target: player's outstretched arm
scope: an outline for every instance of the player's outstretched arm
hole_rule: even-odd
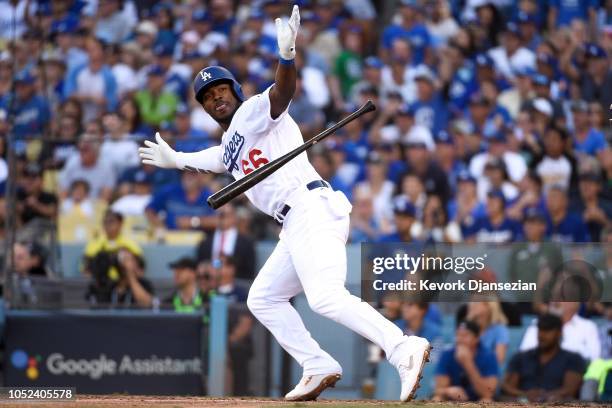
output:
[[[277,39],[279,50],[280,58],[275,77],[275,83],[269,92],[271,107],[271,116],[274,120],[283,113],[287,108],[292,98],[295,91],[297,74],[294,62],[296,52],[295,49],[296,37],[300,24],[299,7],[295,5],[287,24],[284,24],[280,18],[275,19],[277,34]]]
[[[157,143],[150,141],[145,141],[146,147],[139,147],[139,154],[143,163],[163,168],[171,169],[176,168],[182,170],[188,170],[192,171],[221,173],[225,172],[225,168],[221,160],[222,151],[220,146],[216,146],[194,153],[189,153],[177,152],[169,146],[157,132],[155,138]]]

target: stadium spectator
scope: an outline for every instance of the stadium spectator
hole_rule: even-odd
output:
[[[116,176],[111,166],[100,154],[100,139],[93,135],[85,133],[81,136],[78,143],[78,154],[70,156],[61,172],[59,174],[60,197],[65,198],[68,194],[68,189],[76,179],[88,181],[89,186],[89,196],[94,199],[99,199],[108,202],[112,196],[116,181]]]
[[[152,283],[148,279],[144,277],[146,266],[144,258],[125,248],[120,248],[115,252],[116,259],[112,259],[111,262],[115,263],[119,276],[117,280],[108,280],[94,278],[90,284],[87,291],[86,298],[92,306],[98,306],[114,308],[128,308],[136,306],[145,308],[152,307],[154,291]],[[98,258],[99,263],[102,258]]]
[[[162,301],[162,306],[173,310],[180,313],[191,313],[204,310],[207,306],[209,301],[209,293],[202,293],[197,285],[197,266],[196,261],[188,257],[183,257],[169,264],[169,267],[172,271],[174,276],[175,290],[171,295]]]
[[[469,321],[461,321],[457,327],[455,334],[455,346],[443,352],[436,368],[436,381],[433,399],[439,401],[492,401],[498,384],[498,364],[494,353],[482,345],[479,340],[480,328],[476,323]]]
[[[101,280],[117,281],[119,277],[119,272],[115,263],[108,261],[117,257],[117,251],[122,248],[130,251],[137,256],[142,256],[143,253],[141,248],[137,243],[122,235],[123,219],[122,215],[111,210],[106,210],[102,221],[103,225],[103,233],[86,245],[84,252],[83,272],[85,275],[97,277]],[[95,258],[103,258],[101,262]]]
[[[497,132],[488,141],[488,146],[487,151],[477,154],[470,160],[469,169],[471,174],[478,179],[482,177],[487,163],[492,159],[497,158],[503,160],[508,173],[509,178],[512,182],[517,183],[521,181],[527,172],[527,167],[524,160],[519,154],[508,149],[506,132]]]
[[[559,317],[551,314],[546,314],[538,317],[537,330],[538,346],[532,349],[516,353],[510,360],[501,386],[503,394],[514,400],[526,400],[532,403],[548,403],[576,399],[582,382],[582,376],[585,370],[585,362],[579,354],[565,350],[561,347],[562,329],[563,324]]]
[[[508,172],[504,162],[501,158],[493,157],[485,164],[483,175],[480,179],[478,185],[478,195],[481,201],[485,201],[489,192],[494,191],[501,191],[508,202],[512,202],[517,198],[519,191],[515,185],[508,179]],[[497,135],[496,137],[504,137],[506,136]]]
[[[521,33],[517,24],[513,22],[508,22],[505,29],[501,34],[502,36],[501,45],[492,49],[488,52],[494,62],[496,70],[501,73],[506,80],[512,80],[514,77],[514,73],[524,68],[530,68],[535,69],[536,61],[535,54],[530,50],[522,45],[522,38]]]
[[[551,127],[546,130],[543,138],[544,146],[544,155],[538,160],[534,164],[536,172],[541,178],[545,191],[553,185],[558,185],[563,187],[569,189],[574,169],[574,159],[568,156],[566,150],[568,138],[567,134],[563,129],[556,127]]]
[[[413,240],[412,229],[415,221],[416,207],[406,199],[402,197],[394,199],[394,220],[395,232],[384,235],[379,238],[379,242],[412,242]]]
[[[88,57],[87,63],[77,67],[68,72],[64,87],[64,93],[65,97],[75,96],[83,105],[83,116],[85,122],[98,117],[103,112],[107,110],[114,110],[117,102],[117,85],[111,68],[105,63],[104,46],[103,41],[94,37],[89,37],[86,42],[86,46]]]
[[[15,91],[14,95],[7,94],[0,101],[0,108],[6,113],[11,109],[14,116],[14,121],[11,131],[14,136],[21,140],[28,140],[42,137],[46,134],[48,123],[51,118],[51,114],[49,104],[47,100],[36,88],[36,78],[30,69],[25,69],[16,73],[13,79],[14,83]],[[25,145],[17,144],[18,153],[22,154],[25,153]]]
[[[146,210],[146,215],[152,226],[159,228],[164,226],[169,229],[189,230],[194,229],[212,230],[216,225],[216,218],[209,207],[203,205],[211,193],[207,188],[203,187],[206,175],[201,175],[197,173],[187,171],[181,173],[180,182],[170,184],[156,191]],[[163,211],[165,218],[160,218]]]
[[[609,66],[608,59],[608,52],[596,43],[592,43],[586,46],[586,50],[587,66],[585,71],[581,72],[579,77],[581,84],[581,94],[584,99],[590,102],[598,102],[604,110],[608,110],[610,101],[612,100],[612,71]]]
[[[428,196],[423,211],[422,219],[417,221],[412,227],[412,234],[415,239],[419,241],[431,243],[452,243],[461,241],[461,231],[459,225],[455,222],[449,221],[447,213],[439,197],[433,194]]]
[[[599,174],[592,172],[586,172],[579,175],[579,198],[574,200],[574,206],[575,210],[578,214],[582,214],[582,217],[586,225],[591,241],[601,241],[601,234],[604,227],[609,223],[612,218],[612,202],[604,200],[600,197],[603,181]]]
[[[196,129],[191,126],[189,109],[186,105],[181,103],[177,106],[176,115],[174,123],[174,147],[176,151],[187,152],[196,152],[212,146],[215,142],[209,137],[208,133],[202,130]]]
[[[236,208],[231,202],[216,210],[215,217],[215,228],[213,232],[207,235],[200,243],[197,249],[197,259],[199,263],[206,262],[214,262],[218,261],[223,257],[230,257],[235,264],[236,272],[236,278],[253,280],[255,276],[255,266],[253,260],[255,257],[255,246],[251,239],[238,231],[237,225]]]
[[[322,112],[312,103],[304,91],[302,76],[298,74],[298,77],[296,81],[296,89],[288,112],[298,125],[303,136],[307,139],[318,132],[323,126],[324,117]]]
[[[89,184],[86,180],[80,179],[76,179],[71,184],[69,188],[67,197],[62,200],[61,203],[60,213],[63,215],[76,214],[88,217],[93,217],[95,213],[95,200],[91,199],[89,195],[89,191],[90,189]]]
[[[369,242],[376,241],[379,237],[380,226],[377,223],[374,211],[373,197],[371,192],[356,189],[353,194],[353,208],[351,214],[350,241],[354,243]]]
[[[580,214],[569,211],[569,199],[566,188],[555,185],[550,188],[546,194],[547,230],[547,235],[551,241],[560,242],[585,242],[589,241],[589,237],[587,228]]]
[[[39,165],[35,163],[29,163],[25,168],[23,172],[24,179],[17,193],[17,204],[20,221],[21,226],[28,224],[32,220],[43,220],[54,221],[58,211],[58,201],[55,194],[43,191],[43,171]]]
[[[138,146],[133,140],[129,140],[125,122],[122,116],[114,112],[109,112],[104,115],[102,119],[105,133],[105,137],[100,149],[100,154],[113,168],[114,174],[119,175],[127,168],[139,165],[138,154]]]
[[[166,71],[161,65],[156,65],[151,67],[147,74],[147,84],[145,88],[137,92],[135,96],[135,100],[138,107],[140,116],[145,124],[154,127],[158,127],[163,121],[173,121],[179,101],[178,97],[173,93],[169,92],[164,89]]]
[[[392,208],[391,204],[394,187],[393,183],[386,178],[387,165],[379,152],[373,151],[368,155],[366,167],[366,180],[355,185],[355,194],[368,195],[372,197],[373,210],[373,214],[377,228],[382,234],[390,232],[391,228]]]
[[[127,39],[131,32],[133,27],[133,19],[129,16],[123,1],[117,0],[108,0],[100,3],[98,9],[98,13],[96,17],[95,30],[96,37],[101,39],[106,43],[115,44],[120,43]]]
[[[11,274],[12,282],[8,281],[7,284],[12,285],[12,288],[15,292],[11,301],[16,307],[30,307],[35,306],[38,302],[38,294],[33,282],[32,276],[48,276],[48,272],[44,264],[45,260],[42,247],[36,243],[30,242],[16,242],[13,247],[12,258],[12,265],[13,269]]]
[[[111,208],[116,212],[120,213],[125,216],[142,216],[145,212],[146,208],[150,202],[152,198],[153,178],[153,174],[149,173],[143,169],[138,169],[137,171],[128,173],[120,182],[118,193],[122,196],[113,202]]]
[[[401,307],[401,318],[394,321],[395,324],[408,336],[414,335],[425,338],[431,342],[437,339],[441,334],[441,329],[439,325],[427,318],[429,306],[428,302],[404,302]]]
[[[143,122],[140,113],[138,106],[134,98],[130,96],[126,96],[119,102],[118,111],[119,115],[126,121],[126,130],[129,134],[131,138],[137,141],[152,137],[153,131],[150,127]]]
[[[601,347],[597,327],[593,322],[578,315],[578,310],[580,307],[580,302],[552,302],[548,308],[549,312],[559,316],[563,324],[563,328],[561,342],[561,348],[567,351],[578,353],[588,362],[592,361],[600,357],[601,353]],[[523,351],[534,349],[538,347],[538,341],[537,319],[535,319],[525,333],[520,345],[520,350]]]
[[[592,156],[598,156],[600,152],[608,147],[608,143],[606,141],[603,133],[593,128],[589,120],[589,116],[588,103],[583,100],[573,101],[571,105],[571,110],[573,121],[573,138],[574,148],[576,152]]]
[[[472,301],[468,303],[466,319],[478,324],[480,331],[480,343],[486,348],[494,352],[500,367],[504,364],[509,343],[509,332],[507,327],[508,321],[504,313],[498,300],[489,300],[487,301]]]
[[[494,190],[487,193],[486,206],[486,214],[476,219],[470,224],[466,223],[461,226],[462,231],[465,241],[469,242],[498,243],[506,243],[516,241],[520,235],[520,224],[517,222],[507,217],[505,213],[506,199],[503,192],[499,190]]]
[[[438,80],[434,74],[430,69],[423,66],[420,66],[414,76],[414,80],[416,84],[416,99],[412,107],[414,111],[415,123],[429,129],[431,133],[437,134],[442,130],[446,129],[448,121],[448,109],[441,95],[436,89]]]

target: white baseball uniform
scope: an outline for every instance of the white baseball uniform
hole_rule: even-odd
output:
[[[250,290],[247,302],[249,309],[272,333],[283,348],[304,368],[304,375],[342,373],[340,365],[317,344],[305,327],[299,315],[288,301],[303,290],[310,307],[316,312],[348,327],[381,347],[395,365],[393,351],[404,339],[402,331],[368,304],[348,292],[344,286],[347,266],[345,245],[348,237],[351,205],[343,193],[327,188],[306,189],[306,184],[321,178],[309,162],[306,153],[302,153],[263,181],[246,192],[247,197],[260,210],[272,216],[286,204],[292,207],[285,217],[277,246],[257,276]],[[180,168],[189,166],[208,171],[219,172],[228,171],[238,180],[256,168],[285,154],[303,143],[301,132],[286,110],[275,120],[270,117],[269,89],[246,100],[236,111],[228,129],[222,136],[221,145],[196,153],[180,153],[177,162]]]

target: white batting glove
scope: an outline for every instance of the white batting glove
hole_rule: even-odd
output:
[[[299,9],[296,4],[293,8],[291,16],[289,19],[287,24],[284,24],[280,18],[276,18],[275,22],[276,26],[278,47],[279,47],[279,53],[282,59],[289,60],[294,59],[296,54],[295,47],[297,33],[300,25],[300,20]]]
[[[178,154],[163,140],[157,131],[155,138],[157,143],[147,140],[144,142],[147,147],[139,147],[139,154],[143,163],[167,169],[178,168],[177,161]]]

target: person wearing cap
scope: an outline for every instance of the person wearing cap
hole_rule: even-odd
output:
[[[88,133],[84,133],[80,138],[78,142],[78,151],[69,156],[65,164],[58,177],[60,190],[60,197],[65,198],[68,194],[69,188],[73,181],[80,179],[86,180],[89,184],[90,188],[90,197],[94,199],[98,199],[106,201],[110,201],[116,182],[116,175],[112,166],[100,154],[100,149],[101,143],[98,137]]]
[[[14,84],[14,94],[7,93],[0,100],[0,109],[8,112],[8,108],[12,108],[12,114],[14,115],[13,124],[11,128],[11,134],[18,139],[31,139],[43,137],[51,119],[51,113],[48,101],[36,90],[36,78],[30,69],[25,69],[16,73],[13,78]]]
[[[600,198],[600,194],[602,190],[603,181],[601,177],[597,172],[589,171],[579,175],[579,199],[573,203],[573,208],[577,213],[581,213],[588,230],[590,236],[593,241],[601,241],[601,234],[603,229],[612,219],[612,202]]]
[[[581,214],[574,212],[569,209],[569,198],[567,189],[559,185],[552,185],[546,193],[547,232],[547,236],[551,241],[563,243],[576,242],[589,242],[591,239],[586,225]]]
[[[57,195],[43,190],[43,169],[36,163],[28,163],[23,172],[23,180],[17,191],[17,209],[20,222],[22,226],[33,220],[38,219],[54,221],[58,210],[58,204]]]
[[[124,8],[123,1],[119,0],[107,0],[99,3],[98,9],[98,13],[96,17],[94,30],[95,36],[110,44],[117,44],[126,40],[131,33],[134,23]]]
[[[470,161],[469,166],[470,173],[478,179],[483,176],[486,164],[492,159],[501,159],[504,163],[510,180],[514,183],[519,183],[523,178],[527,172],[527,166],[524,159],[520,154],[510,150],[507,143],[506,130],[502,130],[493,134],[487,141],[487,150],[474,156]]]
[[[386,66],[381,59],[375,56],[367,56],[363,62],[363,72],[359,81],[352,86],[350,95],[347,99],[353,103],[359,103],[359,96],[362,90],[373,87],[378,89],[382,81],[382,69]],[[382,95],[385,97],[388,95]]]
[[[412,227],[416,219],[416,209],[414,205],[404,197],[396,197],[393,201],[393,208],[395,232],[385,234],[378,238],[378,242],[413,242],[414,240],[412,234]]]
[[[413,105],[415,121],[415,123],[426,127],[434,134],[436,134],[447,127],[449,116],[447,106],[437,88],[437,79],[434,73],[428,68],[421,66],[416,72],[414,78],[416,82],[417,92],[416,99]]]
[[[612,71],[610,68],[608,53],[603,48],[596,44],[589,44],[586,49],[587,67],[586,75],[580,75],[579,79],[581,83],[581,94],[584,99],[590,102],[594,101],[599,103],[603,109],[607,112],[612,100]]]
[[[136,27],[134,31],[135,35],[135,42],[139,45],[142,50],[151,50],[154,44],[157,37],[159,31],[157,26],[154,22],[149,20],[145,20],[140,22]]]
[[[86,48],[88,56],[88,62],[80,66],[76,67],[68,73],[64,85],[64,96],[69,97],[73,96],[79,99],[82,103],[85,121],[90,120],[98,116],[104,111],[111,111],[115,109],[118,101],[117,84],[113,73],[111,67],[106,64],[104,52],[104,44],[101,40],[94,37],[89,37],[86,41]],[[92,84],[97,84],[97,86],[92,86]]]
[[[128,169],[120,179],[117,190],[120,197],[112,203],[111,208],[116,212],[120,213],[124,216],[137,216],[141,217],[145,212],[147,206],[150,202],[152,197],[154,174],[150,173],[139,167],[134,170]]]
[[[436,340],[442,335],[442,327],[436,322],[428,316],[428,311],[430,306],[428,302],[422,301],[416,302],[403,302],[401,308],[401,317],[393,322],[407,335],[417,335],[426,338],[431,342]]]
[[[195,260],[189,257],[182,257],[168,264],[169,269],[173,271],[175,289],[171,295],[161,301],[162,308],[169,308],[179,313],[193,313],[201,311],[206,311],[210,298],[209,299],[210,292],[204,293],[201,292],[197,283],[197,264]]]
[[[441,168],[448,176],[450,186],[453,192],[456,191],[457,175],[468,168],[460,158],[456,147],[455,140],[451,134],[445,130],[442,130],[437,133],[434,139],[435,143],[435,149],[434,153],[435,159]]]
[[[584,359],[577,353],[565,350],[561,347],[562,331],[563,326],[562,321],[558,316],[551,314],[544,314],[537,319],[537,347],[516,353],[510,360],[501,385],[502,393],[510,399],[535,403],[567,401],[577,398],[586,366]]]
[[[522,68],[530,68],[535,69],[536,62],[535,53],[522,45],[522,39],[520,31],[516,23],[510,22],[506,24],[506,28],[502,35],[502,41],[500,46],[494,48],[489,51],[489,55],[494,61],[496,70],[502,74],[506,79],[510,80],[514,78],[514,73]]]
[[[512,87],[500,93],[498,100],[499,105],[506,109],[513,119],[516,119],[524,104],[526,103],[534,97],[533,71],[528,68],[523,68],[516,72]]]
[[[519,223],[507,217],[505,213],[506,203],[506,198],[504,194],[501,190],[492,190],[487,193],[486,206],[486,215],[476,219],[472,225],[462,225],[462,232],[466,242],[497,243],[507,243],[516,241],[520,235],[521,228]]]
[[[409,40],[413,53],[411,64],[416,65],[420,64],[427,60],[428,55],[432,41],[426,26],[421,23],[421,15],[422,11],[418,1],[414,0],[401,0],[399,6],[399,12],[402,21],[398,24],[393,24],[386,27],[382,33],[381,45],[384,52],[388,54],[395,39],[400,38],[405,38]]]
[[[386,233],[391,230],[392,209],[391,204],[395,186],[387,177],[387,170],[388,164],[379,151],[371,151],[367,158],[366,171],[366,179],[355,186],[354,190],[358,193],[364,192],[372,197],[375,222],[381,232]]]
[[[592,156],[598,157],[599,153],[609,147],[604,135],[601,131],[594,129],[589,122],[588,103],[583,100],[577,100],[572,102],[570,106],[573,120],[573,135],[574,151]]]
[[[164,89],[165,77],[167,72],[161,65],[154,65],[149,70],[147,76],[147,84],[145,88],[137,92],[135,96],[135,100],[138,106],[143,122],[153,127],[158,127],[163,121],[173,121],[177,107],[179,103],[179,99],[177,95]]]
[[[497,157],[491,157],[485,165],[483,176],[478,181],[478,195],[481,201],[485,201],[489,191],[494,190],[502,191],[508,202],[514,202],[517,198],[519,194],[519,190],[509,179],[507,169],[503,160]]]
[[[191,123],[190,110],[186,104],[181,103],[177,105],[176,116],[174,122],[174,126],[173,133],[175,142],[174,146],[177,151],[190,152],[197,152],[212,146],[214,142],[208,133],[201,129],[193,127]]]
[[[498,382],[499,368],[495,354],[480,343],[480,327],[474,322],[467,320],[459,323],[455,332],[455,343],[454,347],[443,352],[436,368],[435,378],[434,401],[477,401],[490,402],[494,398]]]
[[[163,89],[166,92],[172,93],[178,97],[181,101],[185,102],[187,99],[189,90],[189,86],[184,77],[179,74],[178,69],[173,69],[174,59],[173,60],[174,52],[174,47],[166,45],[160,44],[153,49],[156,59],[156,65],[162,68],[165,72],[165,80]],[[150,68],[155,70],[155,65]]]
[[[391,94],[388,98],[384,107],[373,123],[370,132],[370,139],[374,142],[396,143],[404,139],[408,133],[414,126],[414,112],[409,104],[402,102],[402,97],[398,94]]]
[[[455,221],[461,226],[468,226],[473,225],[476,219],[486,215],[486,206],[479,200],[477,190],[477,181],[466,169],[457,174],[457,188],[456,193],[447,206],[449,219]]]
[[[545,189],[553,185],[560,185],[567,189],[570,187],[570,181],[576,165],[574,158],[567,153],[567,142],[569,137],[567,133],[564,129],[554,126],[548,128],[545,133],[543,138],[544,148],[544,153],[542,157],[536,159],[533,163],[532,167],[541,178]]]

